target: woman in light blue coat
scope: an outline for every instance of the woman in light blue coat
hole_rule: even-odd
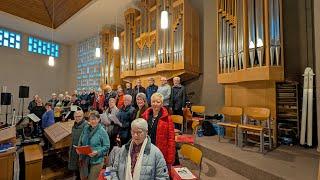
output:
[[[155,145],[151,144],[151,139],[147,136],[148,126],[147,121],[141,118],[140,118],[133,121],[131,125],[131,130],[132,140],[130,141],[121,148],[115,159],[112,169],[112,180],[151,180],[155,179],[160,180],[165,180],[169,179],[169,175],[165,160],[161,152]]]

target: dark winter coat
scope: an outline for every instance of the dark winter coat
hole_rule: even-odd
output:
[[[69,149],[69,159],[68,166],[69,170],[79,170],[79,166],[78,161],[79,163],[79,157],[75,150],[74,146],[72,145],[78,146],[80,136],[83,130],[83,129],[87,123],[85,120],[83,120],[78,123],[75,122],[72,128],[72,132],[71,137],[72,140],[71,145]]]
[[[158,88],[158,86],[157,86],[153,84],[153,85],[147,87],[146,91],[146,95],[149,106],[151,103],[151,96],[155,93],[157,92]]]
[[[109,107],[108,102],[109,104],[109,99],[112,98],[116,99],[117,95],[118,94],[114,91],[110,91],[112,92],[107,93],[109,92],[105,93],[105,102],[104,103],[106,108],[108,108]]]
[[[121,143],[127,143],[127,142],[130,138],[130,129],[131,123],[135,118],[135,108],[131,105],[130,105],[126,107],[124,106],[122,107],[117,114],[117,116],[118,120],[122,123],[122,127],[119,127],[119,133],[120,137],[123,142]]]
[[[184,86],[180,85],[181,86],[173,86],[172,89],[171,95],[170,106],[174,111],[178,110],[182,110],[183,107],[185,107],[187,99],[186,94],[186,90]]]

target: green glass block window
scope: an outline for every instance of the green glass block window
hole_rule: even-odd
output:
[[[14,32],[12,32],[8,30],[1,28],[0,29],[0,46],[8,47],[11,48],[20,49],[21,47],[21,34]]]
[[[29,36],[28,41],[28,51],[34,53],[50,56],[57,58],[59,57],[59,46],[58,44],[47,41],[42,40],[31,36]]]

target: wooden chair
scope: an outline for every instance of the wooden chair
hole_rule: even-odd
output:
[[[180,152],[183,157],[188,159],[190,160],[194,163],[199,166],[199,173],[198,178],[200,179],[201,170],[202,168],[201,166],[202,162],[202,158],[203,154],[201,150],[192,145],[188,144],[183,144],[181,147]]]
[[[201,121],[205,120],[205,106],[192,106],[191,109],[192,113],[192,117],[191,120],[190,119],[186,119],[186,125],[185,123],[186,131],[187,133],[187,125],[188,121],[190,121],[203,122]],[[194,117],[195,112],[198,115],[202,116],[200,117]]]
[[[241,123],[243,114],[243,109],[240,107],[224,107],[221,109],[221,113],[224,114],[224,122],[218,122],[217,124],[220,126],[224,127],[233,128],[234,130],[235,145],[239,144],[238,143],[238,137],[237,139],[238,133],[238,125]],[[220,143],[220,131],[218,134],[219,141]],[[230,120],[234,120],[237,119],[238,121],[239,122],[232,121]]]
[[[196,139],[196,133],[200,123],[195,121],[193,121],[192,125],[193,133],[191,134],[184,134],[180,133],[183,129],[183,127],[181,127],[181,131],[177,129],[175,129],[175,139],[177,143],[187,143],[194,144]],[[182,123],[183,125],[183,117],[178,115],[171,115],[172,119],[173,119],[174,123],[180,124]],[[185,140],[182,140],[183,139]]]
[[[174,130],[176,135],[177,134],[183,133],[183,116],[179,115],[171,115],[172,120],[174,124],[178,124],[181,125],[181,130],[177,129]]]
[[[194,121],[192,123],[193,136],[194,134],[196,136],[197,131],[201,125],[200,122]]]
[[[271,151],[272,147],[271,127],[270,116],[270,109],[266,108],[252,107],[248,107],[244,109],[244,118],[242,123],[238,127],[240,132],[239,135],[243,136],[243,131],[245,134],[245,142],[247,139],[247,132],[249,132],[258,133],[260,137],[260,152],[264,153],[264,145],[265,145],[264,141],[264,137],[265,133],[267,133],[269,141],[269,148]],[[250,124],[250,120],[251,122],[253,120],[259,123],[257,124]]]

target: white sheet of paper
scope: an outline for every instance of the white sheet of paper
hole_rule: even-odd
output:
[[[116,124],[122,126],[122,124],[119,120],[115,115],[110,115],[112,114],[108,115],[108,118]]]
[[[180,167],[182,168],[174,168],[176,172],[177,172],[181,179],[194,179],[196,178],[189,169],[185,167]]]
[[[69,111],[65,116],[65,118],[70,118],[72,117],[67,117],[70,115],[71,111]]]
[[[29,117],[32,121],[37,122],[39,122],[41,119],[37,117],[33,112],[32,114],[28,114],[27,117]]]
[[[71,107],[71,111],[77,111],[77,106],[73,105]]]

